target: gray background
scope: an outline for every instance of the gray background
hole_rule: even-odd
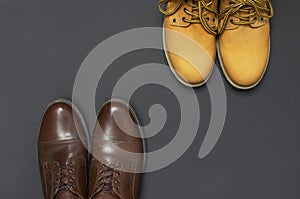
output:
[[[235,90],[225,81],[228,100],[228,114],[222,136],[211,154],[203,160],[198,160],[198,153],[209,123],[210,113],[210,100],[206,86],[194,90],[199,98],[202,118],[198,135],[189,150],[177,161],[165,169],[144,175],[141,199],[189,198],[222,199],[287,199],[300,199],[300,170],[299,145],[300,133],[299,77],[300,69],[298,65],[300,28],[296,27],[299,23],[297,16],[300,2],[292,0],[272,0],[276,13],[272,21],[272,52],[268,71],[262,83],[255,89],[245,92]],[[1,158],[0,171],[0,198],[42,198],[37,159],[37,149],[36,145],[39,122],[45,107],[51,100],[57,97],[71,98],[73,83],[78,69],[83,60],[93,48],[108,37],[127,29],[148,26],[161,26],[163,17],[157,9],[157,0],[104,1],[100,0],[54,0],[50,1],[32,0],[0,0],[0,81],[1,95],[0,99],[1,121],[0,129],[1,137],[0,154]],[[149,85],[139,88],[131,100],[144,125],[149,122],[148,109],[153,103],[162,103],[173,117],[169,117],[166,125],[161,133],[147,141],[150,151],[162,147],[172,139],[178,126],[179,117],[175,117],[179,110],[178,103],[171,92],[161,86]],[[129,69],[139,64],[153,62],[166,63],[163,51],[144,50],[130,53],[114,62],[99,86],[96,101],[98,109],[109,96],[114,84],[121,75]]]

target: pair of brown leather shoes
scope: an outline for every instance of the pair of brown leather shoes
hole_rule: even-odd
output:
[[[159,5],[160,11],[165,15],[164,24],[164,46],[168,63],[171,69],[179,81],[188,86],[192,87],[201,86],[208,80],[213,69],[214,61],[217,51],[223,72],[228,81],[235,87],[241,89],[249,89],[255,87],[262,79],[267,68],[270,51],[270,24],[269,20],[273,15],[273,9],[270,0],[160,0]]]
[[[38,142],[38,151],[40,171],[45,199],[137,199],[140,187],[142,167],[144,163],[144,144],[138,124],[138,120],[132,108],[124,102],[119,100],[112,100],[106,103],[102,108],[98,116],[94,130],[92,140],[91,159],[87,148],[89,137],[87,128],[81,115],[78,108],[69,101],[64,99],[58,99],[49,105],[44,114],[41,124]],[[90,174],[88,184],[88,169]]]

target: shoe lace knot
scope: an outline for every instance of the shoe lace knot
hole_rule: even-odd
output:
[[[233,19],[230,20],[230,24],[231,23],[235,25],[250,25],[255,23],[258,19],[258,17],[262,19],[266,18],[269,19],[273,17],[274,13],[274,11],[271,3],[270,0],[231,0],[226,8],[220,12],[219,16],[219,20],[223,20],[223,22],[219,27],[218,33],[219,31],[220,35],[224,30],[228,21],[230,16],[233,16],[238,19],[237,21]]]
[[[101,191],[108,191],[119,190],[120,179],[118,178],[122,175],[121,174],[119,171],[115,170],[121,166],[119,165],[110,165],[108,166],[104,164],[101,164],[102,168],[102,170],[100,170],[100,176],[98,179],[98,187],[102,187]]]
[[[56,181],[55,179],[56,184],[56,188],[57,192],[61,191],[62,190],[71,190],[75,189],[75,183],[74,185],[75,175],[75,170],[74,165],[75,167],[75,161],[69,161],[71,162],[63,163],[63,164],[56,162],[55,167]]]
[[[172,0],[160,0],[159,5],[159,9],[164,15],[168,16],[172,15],[180,9],[184,3],[190,7],[192,8],[190,10],[185,8],[184,7],[184,12],[192,17],[190,18],[192,19],[187,19],[183,16],[182,21],[189,23],[200,23],[208,33],[215,35],[217,34],[218,28],[218,24],[217,26],[218,20],[218,11],[212,7],[214,0],[179,0],[174,9],[169,11],[166,10],[164,5],[168,3],[168,2]],[[215,24],[216,22],[216,24],[212,26],[208,23],[209,19],[210,18],[206,16],[210,13],[213,13],[216,17],[212,19]]]

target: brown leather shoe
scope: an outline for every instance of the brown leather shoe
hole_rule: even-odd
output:
[[[89,189],[89,199],[138,199],[139,192],[141,181],[141,174],[144,161],[144,144],[141,138],[141,132],[138,126],[138,120],[133,110],[128,105],[121,101],[117,100],[113,100],[106,103],[101,110],[98,116],[98,122],[95,127],[92,142],[92,147],[91,170]]]
[[[219,16],[220,22],[219,31],[220,35],[218,45],[218,55],[224,73],[228,81],[235,87],[241,89],[249,89],[254,87],[262,80],[268,64],[270,51],[270,23],[269,19],[273,16],[273,9],[270,0],[220,0],[220,9],[221,11]]]
[[[216,51],[216,38],[218,27],[218,14],[217,10],[218,0],[160,0],[159,5],[160,11],[165,15],[164,22],[164,31],[163,35],[165,52],[168,63],[173,73],[180,82],[187,86],[194,87],[203,85],[208,80],[213,68]],[[164,8],[164,4],[166,4],[166,8]]]
[[[85,147],[82,143],[81,139],[86,141],[86,128],[82,118],[78,110],[72,106],[71,102],[60,98],[49,105],[42,119],[38,141],[38,151],[40,171],[45,199],[84,199],[87,195],[87,162],[88,153]]]

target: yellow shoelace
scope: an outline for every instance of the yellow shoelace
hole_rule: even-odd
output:
[[[214,26],[216,27],[211,27],[208,23],[208,18],[205,16],[210,13],[208,12],[213,12],[216,16],[215,22],[218,23],[218,18],[217,20],[218,12],[218,11],[209,7],[213,4],[213,0],[190,0],[192,1],[186,0],[180,0],[174,9],[170,11],[167,11],[163,9],[163,5],[172,0],[160,0],[159,5],[159,9],[164,15],[168,16],[172,15],[179,10],[182,5],[184,2],[193,9],[191,10],[193,11],[189,11],[186,9],[183,11],[192,16],[191,20],[183,18],[183,22],[184,21],[188,23],[198,23],[202,24],[206,31],[210,33],[211,34],[216,35],[218,30],[218,25]],[[198,14],[194,13],[194,11],[198,11]],[[203,9],[205,9],[208,11],[203,11]]]
[[[260,0],[232,0],[229,6],[222,11],[221,11],[219,15],[219,20],[224,19],[223,23],[219,28],[219,34],[221,34],[224,30],[228,22],[229,16],[231,16],[232,15],[241,20],[238,22],[233,20],[229,22],[236,25],[247,25],[254,24],[257,20],[257,16],[261,18],[268,18],[268,19],[273,17],[274,11],[271,3],[270,0],[266,0],[267,6],[265,7],[259,6],[261,5],[266,1]],[[240,15],[241,11],[245,15]],[[263,14],[263,13],[267,13],[268,14]],[[252,20],[250,19],[253,18]]]

